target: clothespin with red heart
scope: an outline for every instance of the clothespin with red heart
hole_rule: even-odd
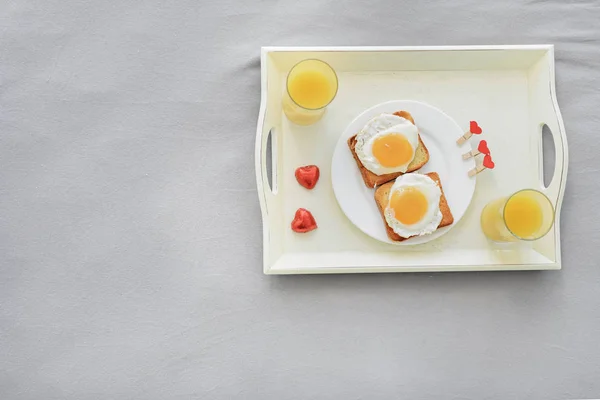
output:
[[[467,176],[472,177],[486,169],[492,169],[495,167],[495,163],[493,161],[491,157],[491,154],[486,154],[483,159],[483,160],[482,164],[470,170],[469,171]]]
[[[478,125],[476,121],[470,121],[470,124],[469,131],[465,132],[457,141],[457,144],[460,145],[464,144],[470,137],[474,134],[478,135],[482,133],[482,128]]]
[[[481,140],[476,150],[472,150],[462,155],[463,160],[466,160],[479,155],[479,154],[483,154],[486,155],[490,154],[490,151],[485,140]]]

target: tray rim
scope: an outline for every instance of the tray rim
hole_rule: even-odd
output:
[[[264,54],[271,52],[321,51],[334,52],[365,52],[410,51],[442,51],[495,50],[554,50],[554,44],[525,44],[523,45],[444,45],[422,46],[265,46],[261,47],[261,53]]]
[[[263,273],[268,274],[307,274],[330,273],[374,273],[397,272],[435,272],[468,271],[523,270],[554,270],[561,269],[560,218],[555,222],[555,261],[547,263],[527,264],[500,264],[472,265],[460,264],[449,266],[433,266],[417,265],[411,266],[347,267],[331,266],[296,268],[272,268],[278,263],[276,259],[270,266],[267,259],[269,248],[269,227],[265,217],[266,207],[265,189],[263,185],[262,172],[262,141],[267,103],[267,67],[266,63],[268,54],[272,52],[398,52],[425,51],[462,51],[517,50],[546,51],[548,56],[549,83],[551,105],[555,114],[558,131],[562,147],[562,168],[558,181],[557,198],[555,208],[559,216],[562,207],[568,170],[568,145],[563,121],[556,97],[554,48],[554,44],[529,44],[525,45],[465,45],[433,46],[261,46],[261,100],[259,116],[257,123],[257,134],[255,150],[255,168],[259,200],[263,222]]]

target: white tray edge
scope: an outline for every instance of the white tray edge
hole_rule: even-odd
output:
[[[559,217],[565,190],[568,167],[568,147],[564,124],[556,96],[555,79],[554,44],[535,44],[529,45],[427,46],[307,46],[301,47],[267,46],[261,47],[261,99],[259,115],[257,126],[257,134],[255,150],[255,168],[257,183],[257,188],[263,221],[263,273],[268,274],[308,274],[331,273],[374,273],[397,272],[428,272],[522,270],[558,270],[562,268],[560,244],[560,217],[556,221],[555,237],[557,250],[556,255],[556,262],[544,264],[530,264],[508,265],[504,264],[480,266],[474,265],[458,265],[451,267],[422,266],[408,267],[332,267],[276,269],[270,268],[266,255],[268,251],[269,229],[266,217],[268,212],[266,202],[266,178],[262,176],[262,165],[266,159],[263,144],[265,139],[264,124],[267,102],[266,94],[267,90],[267,73],[266,60],[268,53],[283,51],[289,52],[314,51],[365,52],[406,51],[509,50],[544,50],[549,51],[550,89],[554,120],[552,125],[557,129],[552,129],[555,141],[557,163],[562,169],[560,179],[554,179],[550,188],[554,187],[557,192],[556,203],[556,212]],[[561,159],[559,164],[559,147],[556,139],[560,139],[561,150],[560,155]]]
[[[363,52],[402,51],[429,51],[486,50],[549,50],[554,48],[554,44],[533,44],[529,45],[455,45],[433,46],[288,46],[265,46],[261,47],[262,56],[269,52],[286,51],[340,51]]]

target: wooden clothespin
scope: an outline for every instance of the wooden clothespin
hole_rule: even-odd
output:
[[[476,121],[470,121],[470,126],[469,131],[465,132],[465,134],[458,139],[457,142],[458,145],[462,145],[464,143],[474,134],[478,135],[482,133],[482,129],[479,126]]]
[[[485,155],[490,154],[490,151],[485,140],[481,140],[478,146],[477,150],[472,150],[469,152],[463,154],[462,156],[463,160],[466,160],[476,156],[480,154],[484,154]]]
[[[495,166],[494,162],[493,162],[490,154],[486,154],[483,159],[483,161],[481,165],[477,166],[469,171],[468,174],[469,177],[472,177],[476,175],[486,169],[493,169]]]

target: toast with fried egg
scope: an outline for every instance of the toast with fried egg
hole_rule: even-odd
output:
[[[366,168],[356,151],[357,138],[358,134],[349,138],[348,143],[349,148],[358,167],[364,182],[367,187],[372,188],[382,185],[394,179],[403,174],[416,171],[425,165],[429,160],[429,152],[419,134],[418,137],[418,145],[414,151],[414,157],[408,166],[405,172],[396,172],[381,174],[377,174]],[[414,126],[415,124],[412,115],[406,111],[399,111],[392,114],[410,121]]]
[[[393,241],[403,241],[415,236],[403,237],[397,234],[388,224],[385,217],[385,211],[389,203],[390,191],[395,182],[391,181],[378,187],[375,191],[374,197],[384,223],[388,237]],[[441,194],[439,202],[439,208],[442,215],[442,219],[436,229],[450,225],[454,222],[454,219],[443,190],[439,176],[436,172],[432,172],[425,175],[432,179],[437,185],[440,188]]]

